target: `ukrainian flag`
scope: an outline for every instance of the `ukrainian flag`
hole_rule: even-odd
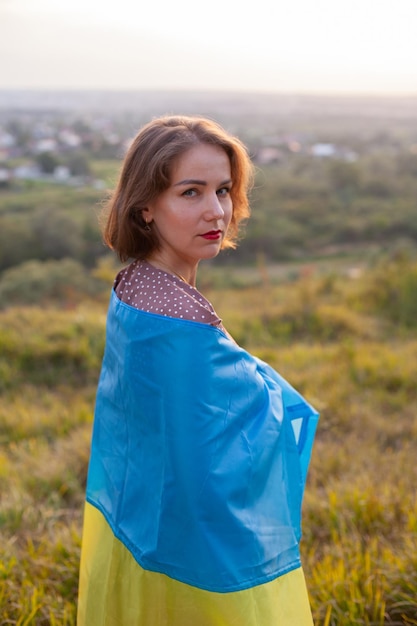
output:
[[[120,301],[113,291],[108,314],[106,347],[98,390],[86,498],[79,594],[78,626],[312,626],[312,620],[299,554],[301,507],[304,488],[318,416],[314,409],[273,369],[235,344],[220,329],[204,324],[144,313]]]

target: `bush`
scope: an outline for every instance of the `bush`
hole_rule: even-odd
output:
[[[11,305],[22,304],[36,304],[48,302],[50,303],[73,304],[80,301],[83,297],[96,293],[101,287],[101,282],[88,276],[80,263],[71,259],[65,259],[60,261],[29,261],[5,271],[2,275],[0,281],[0,307],[4,308]]]
[[[363,300],[371,310],[382,315],[392,322],[404,328],[417,328],[417,263],[400,256],[398,258],[379,265],[367,278],[363,290]]]
[[[104,346],[104,320],[94,314],[77,309],[73,311],[58,311],[51,309],[31,308],[11,308],[1,314],[0,321],[0,388],[11,389],[23,383],[50,386],[61,384],[74,385],[75,390],[80,383],[86,384],[97,379]]]

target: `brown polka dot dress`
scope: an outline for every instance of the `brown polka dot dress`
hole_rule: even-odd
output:
[[[113,286],[117,295],[121,301],[145,312],[218,326],[223,329],[221,321],[210,302],[195,288],[175,275],[156,268],[146,261],[136,260],[118,273]]]

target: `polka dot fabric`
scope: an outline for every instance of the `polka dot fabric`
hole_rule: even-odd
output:
[[[120,300],[136,308],[146,312],[218,326],[222,328],[221,320],[217,315],[209,301],[204,298],[198,290],[176,276],[154,267],[146,261],[134,261],[117,275],[114,285],[116,293]]]

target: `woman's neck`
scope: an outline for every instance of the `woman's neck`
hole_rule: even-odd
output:
[[[196,286],[196,281],[197,267],[194,269],[183,267],[185,266],[180,267],[177,265],[172,264],[164,259],[156,256],[151,257],[146,260],[155,268],[165,271],[177,277],[184,282],[194,287]]]

